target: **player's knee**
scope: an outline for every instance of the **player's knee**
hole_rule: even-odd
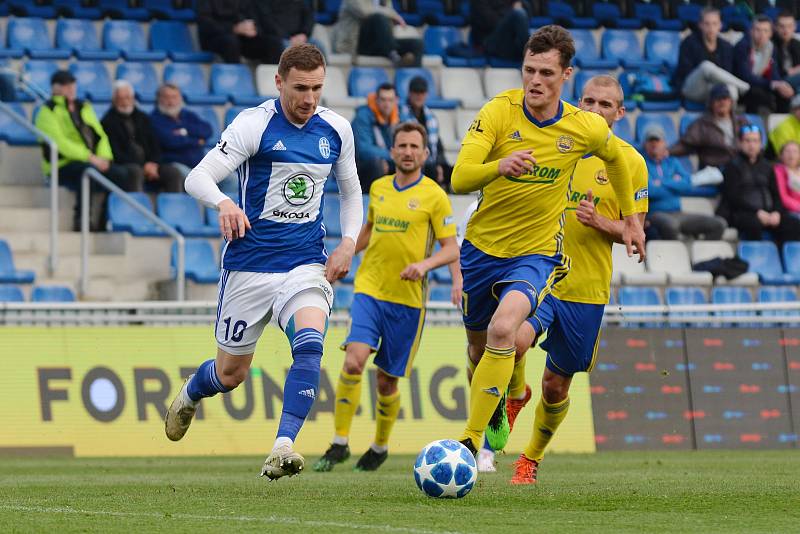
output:
[[[560,402],[567,398],[569,389],[569,382],[556,375],[543,378],[542,385],[542,396],[547,403],[552,404]]]
[[[218,377],[221,384],[228,389],[234,389],[240,385],[247,378],[249,367],[238,367],[226,369],[223,369],[221,373],[218,372]]]
[[[366,358],[362,358],[360,354],[347,350],[343,366],[345,372],[349,374],[362,374],[364,370],[366,362]]]
[[[388,396],[394,394],[397,390],[398,377],[390,376],[382,372],[377,372],[377,389],[379,394],[383,396]]]
[[[494,343],[501,342],[507,346],[513,343],[516,337],[516,333],[518,326],[511,317],[494,317],[489,325],[488,330],[489,337],[496,341]]]

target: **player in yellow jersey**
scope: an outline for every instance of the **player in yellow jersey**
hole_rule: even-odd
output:
[[[350,455],[348,440],[352,420],[360,401],[362,372],[371,353],[376,353],[377,378],[376,429],[375,441],[356,464],[356,470],[374,471],[387,459],[389,434],[400,410],[400,394],[397,387],[398,377],[409,375],[423,329],[427,296],[427,274],[431,269],[457,261],[458,249],[451,205],[445,192],[430,178],[423,176],[421,169],[428,156],[426,131],[419,123],[405,122],[396,127],[391,153],[398,172],[393,176],[385,176],[372,183],[367,220],[358,237],[356,251],[367,250],[355,278],[355,295],[351,310],[351,330],[343,345],[346,355],[337,386],[334,418],[335,432],[331,446],[314,466],[315,471],[330,471],[335,464],[345,461]],[[442,248],[431,256],[435,239]]]
[[[545,450],[556,430],[566,416],[570,403],[568,393],[573,375],[578,372],[590,372],[594,366],[604,308],[608,302],[612,269],[612,246],[614,242],[622,242],[624,224],[620,219],[620,203],[609,181],[609,176],[603,161],[588,154],[575,168],[566,214],[564,249],[571,259],[570,273],[540,304],[534,315],[522,324],[517,335],[517,357],[506,408],[511,428],[521,409],[531,397],[531,391],[524,378],[524,355],[546,329],[547,335],[541,346],[548,354],[542,380],[542,395],[537,405],[530,443],[516,462],[512,484],[531,484],[536,482],[537,470]],[[580,109],[601,115],[610,127],[624,116],[623,93],[618,81],[611,76],[599,75],[586,82],[580,102]],[[631,175],[635,213],[643,223],[648,207],[648,173],[644,159],[631,145],[619,139],[620,146]]]
[[[562,229],[570,178],[575,166],[584,154],[592,153],[607,163],[609,180],[618,198],[625,222],[623,239],[631,256],[635,248],[644,258],[644,235],[641,223],[635,215],[631,182],[617,138],[611,135],[606,122],[597,114],[585,112],[559,99],[562,86],[572,73],[570,64],[575,52],[573,39],[563,27],[549,25],[536,30],[525,46],[522,70],[522,88],[501,93],[484,105],[465,136],[453,173],[452,188],[457,194],[480,190],[480,204],[468,224],[461,252],[461,268],[463,276],[463,314],[471,360],[477,364],[471,384],[470,410],[465,431],[460,440],[475,453],[490,418],[509,383],[514,365],[515,338],[520,325],[531,316],[555,283],[568,273],[569,259],[562,250]]]

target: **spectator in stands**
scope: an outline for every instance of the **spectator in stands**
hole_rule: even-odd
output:
[[[800,93],[791,100],[790,104],[791,112],[789,116],[770,132],[769,137],[771,151],[776,155],[780,153],[784,145],[788,142],[794,140],[800,141]]]
[[[166,83],[159,88],[157,95],[157,106],[151,114],[151,121],[162,152],[162,163],[169,163],[180,170],[184,179],[189,172],[205,155],[204,148],[207,140],[212,134],[212,126],[193,112],[185,108],[182,95],[178,87],[172,84]]]
[[[257,27],[266,35],[277,36],[282,41],[281,50],[287,46],[306,43],[310,38],[315,22],[314,10],[309,2],[305,0],[259,0],[252,3],[253,13]],[[276,60],[269,62],[274,64],[278,63],[279,55]]]
[[[112,150],[108,137],[89,102],[77,99],[77,81],[71,72],[61,69],[51,76],[52,97],[40,108],[35,121],[35,126],[57,143],[59,154],[58,167],[59,183],[76,192],[80,191],[82,174],[91,166],[125,191],[142,191],[142,184],[135,173],[130,173],[126,167],[114,163]],[[92,203],[92,211],[90,218],[92,230],[102,229],[104,220],[103,209],[93,209],[97,206],[104,207],[105,201]],[[51,174],[49,150],[45,150],[42,166],[45,175]],[[79,228],[81,195],[78,194],[74,223],[75,229]],[[92,181],[92,193],[97,192],[106,197],[103,189]]]
[[[242,56],[263,63],[276,64],[284,47],[282,36],[270,33],[256,23],[252,0],[198,0],[196,10],[199,41],[202,49],[220,55],[225,63],[239,63]]]
[[[332,42],[334,53],[357,54],[372,56],[381,56],[389,58],[395,66],[407,66],[420,65],[423,51],[423,41],[418,38],[395,38],[393,34],[393,24],[403,27],[407,25],[400,15],[392,6],[391,0],[342,0],[338,16],[338,20],[333,29]]]
[[[389,149],[392,145],[392,137],[393,127],[400,122],[400,116],[396,91],[392,84],[384,83],[379,86],[376,91],[368,96],[368,103],[356,109],[355,117],[352,123],[356,149],[356,161],[363,191],[369,191],[372,182],[378,178],[394,172],[394,165]]]
[[[796,141],[790,141],[782,146],[780,153],[780,163],[775,165],[775,173],[777,186],[779,194],[783,207],[788,215],[800,219],[800,144]]]
[[[521,62],[521,52],[524,48],[530,34],[529,23],[530,18],[533,14],[533,8],[527,0],[470,0],[470,13],[471,37],[475,45],[490,56]]]
[[[669,150],[671,155],[678,156],[697,154],[700,169],[709,166],[721,168],[738,152],[738,144],[737,133],[741,126],[748,122],[745,116],[735,114],[734,105],[728,86],[721,83],[713,87],[709,95],[708,108],[706,112],[691,124],[680,138]]]
[[[775,49],[772,39],[772,23],[768,16],[758,15],[754,20],[749,32],[749,37],[743,37],[736,45],[734,49],[734,74],[749,84],[750,88],[741,98],[748,113],[758,113],[765,109],[770,113],[780,109],[783,113],[787,109],[789,100],[794,94],[794,90],[789,83],[781,79],[779,67],[775,60]]]
[[[101,121],[102,125],[108,136],[114,156],[114,162],[124,166],[151,190],[169,192],[182,192],[184,174],[172,164],[161,164],[161,150],[147,114],[136,107],[133,87],[126,80],[117,80],[113,85],[112,105]]]
[[[782,205],[772,164],[762,156],[762,132],[758,126],[750,124],[742,127],[739,133],[740,152],[723,170],[724,177],[721,200],[717,213],[726,218],[730,226],[738,230],[740,239],[749,240],[762,240],[765,231],[769,232],[779,244],[793,240],[800,240],[800,219],[789,216]]]
[[[682,235],[715,240],[720,240],[727,225],[723,217],[681,212],[680,197],[689,193],[693,189],[689,173],[677,159],[669,155],[666,145],[666,135],[663,128],[656,124],[649,124],[644,133],[644,155],[648,171],[649,208],[647,219],[660,239],[677,240]]]
[[[794,37],[797,26],[797,22],[794,15],[788,11],[782,11],[777,17],[775,23],[775,32],[773,40],[775,49],[775,60],[778,67],[780,76],[790,84],[796,92],[800,89],[800,41]]]
[[[730,87],[734,101],[738,100],[738,96],[750,90],[749,84],[733,75],[734,63],[733,45],[719,36],[722,24],[720,10],[708,7],[702,10],[698,26],[700,31],[692,33],[684,39],[680,46],[678,64],[673,75],[672,86],[681,92],[686,99],[696,102],[706,102],[712,86],[722,83]]]
[[[437,118],[431,109],[427,107],[426,102],[428,94],[428,84],[426,79],[418,76],[413,78],[409,84],[407,103],[402,106],[400,115],[405,119],[415,120],[426,128],[428,140],[428,146],[430,154],[424,166],[424,174],[433,179],[445,190],[449,190],[449,184],[452,168],[446,161],[444,148],[439,133],[439,127]]]

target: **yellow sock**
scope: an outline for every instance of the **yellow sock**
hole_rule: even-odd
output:
[[[545,450],[557,429],[566,416],[570,405],[570,399],[568,397],[562,401],[554,404],[549,404],[542,397],[536,407],[532,436],[528,446],[524,452],[525,456],[538,462],[543,458]]]
[[[348,438],[353,418],[360,402],[362,376],[359,374],[349,374],[342,371],[339,377],[336,390],[336,395],[334,413],[335,436],[343,438]]]
[[[394,424],[397,419],[400,409],[400,394],[399,390],[389,396],[384,396],[378,393],[376,404],[376,431],[374,444],[380,447],[387,447],[390,434]]]
[[[470,388],[470,409],[466,429],[461,439],[470,438],[476,449],[480,448],[482,435],[496,407],[507,387],[513,371],[515,349],[511,347],[507,348],[495,348],[487,345],[484,353],[474,372]]]
[[[515,361],[513,371],[509,385],[509,396],[513,399],[522,399],[525,395],[526,390],[525,371],[526,354],[518,361]]]

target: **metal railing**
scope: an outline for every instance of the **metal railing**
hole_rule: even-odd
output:
[[[176,299],[183,302],[185,298],[185,240],[182,234],[138,202],[129,194],[124,191],[93,167],[87,167],[82,176],[81,193],[81,268],[79,290],[82,297],[87,294],[88,281],[89,229],[90,193],[90,180],[93,180],[108,190],[119,195],[121,199],[150,221],[163,230],[173,238],[177,245],[177,258]]]
[[[45,142],[49,146],[50,152],[50,250],[48,261],[48,269],[50,276],[53,276],[56,270],[58,262],[58,229],[59,215],[58,192],[59,185],[58,168],[58,147],[56,142],[36,127],[24,117],[15,112],[11,106],[4,102],[0,101],[0,109],[4,112],[16,122]]]

